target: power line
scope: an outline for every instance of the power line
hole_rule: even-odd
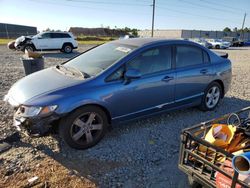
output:
[[[219,11],[219,12],[223,11],[223,13],[227,12],[234,13],[238,13],[238,11],[227,10],[219,8],[214,8],[216,7],[209,6],[202,4],[191,2],[184,0],[179,0],[182,2],[188,4],[192,6],[200,7],[205,8],[203,7],[211,9],[214,11]]]
[[[109,9],[101,7],[93,7],[87,6],[83,5],[85,6],[74,5],[62,3],[60,2],[61,3],[50,2],[52,1],[37,0],[33,1],[35,0],[28,0],[31,1],[33,3],[39,3],[44,4],[45,1],[47,4],[56,5],[75,8],[83,8],[95,10],[100,10],[110,12],[115,12],[124,14],[125,13],[129,14],[133,13],[137,13],[135,12],[128,11]],[[142,15],[151,15],[148,13],[149,14],[145,13],[139,13]]]
[[[82,3],[97,4],[104,4],[117,5],[121,5],[136,6],[149,6],[149,4],[147,5],[145,4],[131,3],[115,2],[100,1],[96,1],[82,0],[67,0],[65,1],[74,2]]]
[[[124,11],[124,9],[118,9],[120,10],[115,9],[111,9],[95,6],[86,6],[81,4],[81,5],[72,4],[65,3],[68,2],[75,2],[95,4],[105,4],[124,5],[124,3],[122,3],[115,1],[117,2],[106,2],[98,0],[99,1],[79,0],[67,0],[63,1],[64,3],[61,1],[57,3],[53,1],[54,2],[49,1],[33,0],[28,0],[34,3],[44,3],[63,6],[69,7],[80,8],[78,7],[89,9],[106,11],[112,13],[112,12],[116,12],[120,14],[133,14],[138,13],[137,16],[140,15],[151,15],[149,14],[151,13],[139,12],[139,14],[137,9],[136,12],[128,11]],[[224,19],[219,17],[209,16],[202,14],[196,14],[185,11],[182,11],[178,9],[173,9],[168,7],[160,6],[154,6],[160,9],[167,10],[175,13],[179,13],[184,15],[187,16],[201,17],[215,21],[217,21],[230,22],[230,23],[235,22],[232,20],[226,19]],[[134,3],[125,3],[126,4],[130,6],[135,6],[148,7],[149,9],[150,5]],[[152,16],[152,32],[154,29],[154,19]],[[157,13],[156,17],[157,16],[161,16],[162,17],[164,16]],[[165,16],[164,17],[173,17],[175,16],[171,15],[169,16]],[[237,22],[240,20],[236,20],[238,21],[234,21]]]
[[[225,3],[226,4],[215,2],[212,3],[219,6],[227,7],[226,8],[234,10],[238,10],[242,12],[242,11],[246,11],[245,10],[235,7],[229,6]],[[211,1],[205,0],[199,0],[201,1],[208,4],[211,4]]]
[[[165,2],[161,4],[166,4],[164,5],[169,6],[176,7],[176,3],[175,5],[171,4],[168,4],[171,2],[167,1],[169,2]],[[188,7],[186,6],[181,4],[180,6],[179,4],[177,5],[179,9],[180,8],[188,9]],[[188,4],[191,6],[198,7],[196,5]],[[227,12],[223,12],[226,13],[232,14],[233,13]],[[238,16],[239,17],[239,14],[238,14],[233,17]],[[211,10],[213,11],[212,7]],[[219,12],[221,12],[220,10]]]
[[[232,20],[229,20],[221,18],[214,17],[210,16],[206,16],[201,14],[195,14],[184,11],[177,10],[168,8],[166,7],[162,7],[162,6],[160,7],[158,6],[156,7],[162,9],[167,10],[173,12],[175,12],[183,14],[187,16],[188,14],[189,16],[202,17],[208,19],[214,20],[215,21],[219,20],[223,21],[232,22]]]

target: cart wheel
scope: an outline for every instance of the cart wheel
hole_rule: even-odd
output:
[[[202,185],[194,180],[192,176],[188,176],[188,181],[191,188],[202,188]]]

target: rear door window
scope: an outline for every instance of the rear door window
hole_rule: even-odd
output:
[[[176,68],[180,68],[185,67],[202,64],[203,62],[203,50],[197,47],[188,45],[178,45],[180,46],[176,46]]]
[[[51,33],[52,38],[61,38],[60,33]]]
[[[51,33],[53,39],[54,38],[70,38],[69,34],[65,33]]]

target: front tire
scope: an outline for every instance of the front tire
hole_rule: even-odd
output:
[[[200,107],[201,110],[204,111],[210,111],[214,110],[219,103],[221,99],[222,93],[222,89],[220,84],[216,82],[214,82],[210,84],[205,91]]]
[[[71,147],[77,149],[86,149],[95,145],[102,139],[106,132],[108,126],[108,122],[107,117],[105,113],[101,108],[93,106],[85,106],[74,111],[67,116],[61,120],[59,127],[59,133],[63,140]]]
[[[216,45],[215,48],[216,49],[220,49],[220,45]]]
[[[28,51],[34,52],[35,50],[33,46],[31,45],[26,45],[23,50],[23,51],[27,50]]]

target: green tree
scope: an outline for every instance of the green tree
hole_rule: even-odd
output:
[[[134,29],[136,28],[132,29],[132,35],[137,37],[138,35],[138,29]]]
[[[250,32],[250,28],[245,27],[243,31],[246,32]]]
[[[126,27],[124,29],[125,32],[130,32],[132,30],[130,28]]]
[[[223,29],[223,32],[231,32],[231,29],[228,27],[227,27]]]

